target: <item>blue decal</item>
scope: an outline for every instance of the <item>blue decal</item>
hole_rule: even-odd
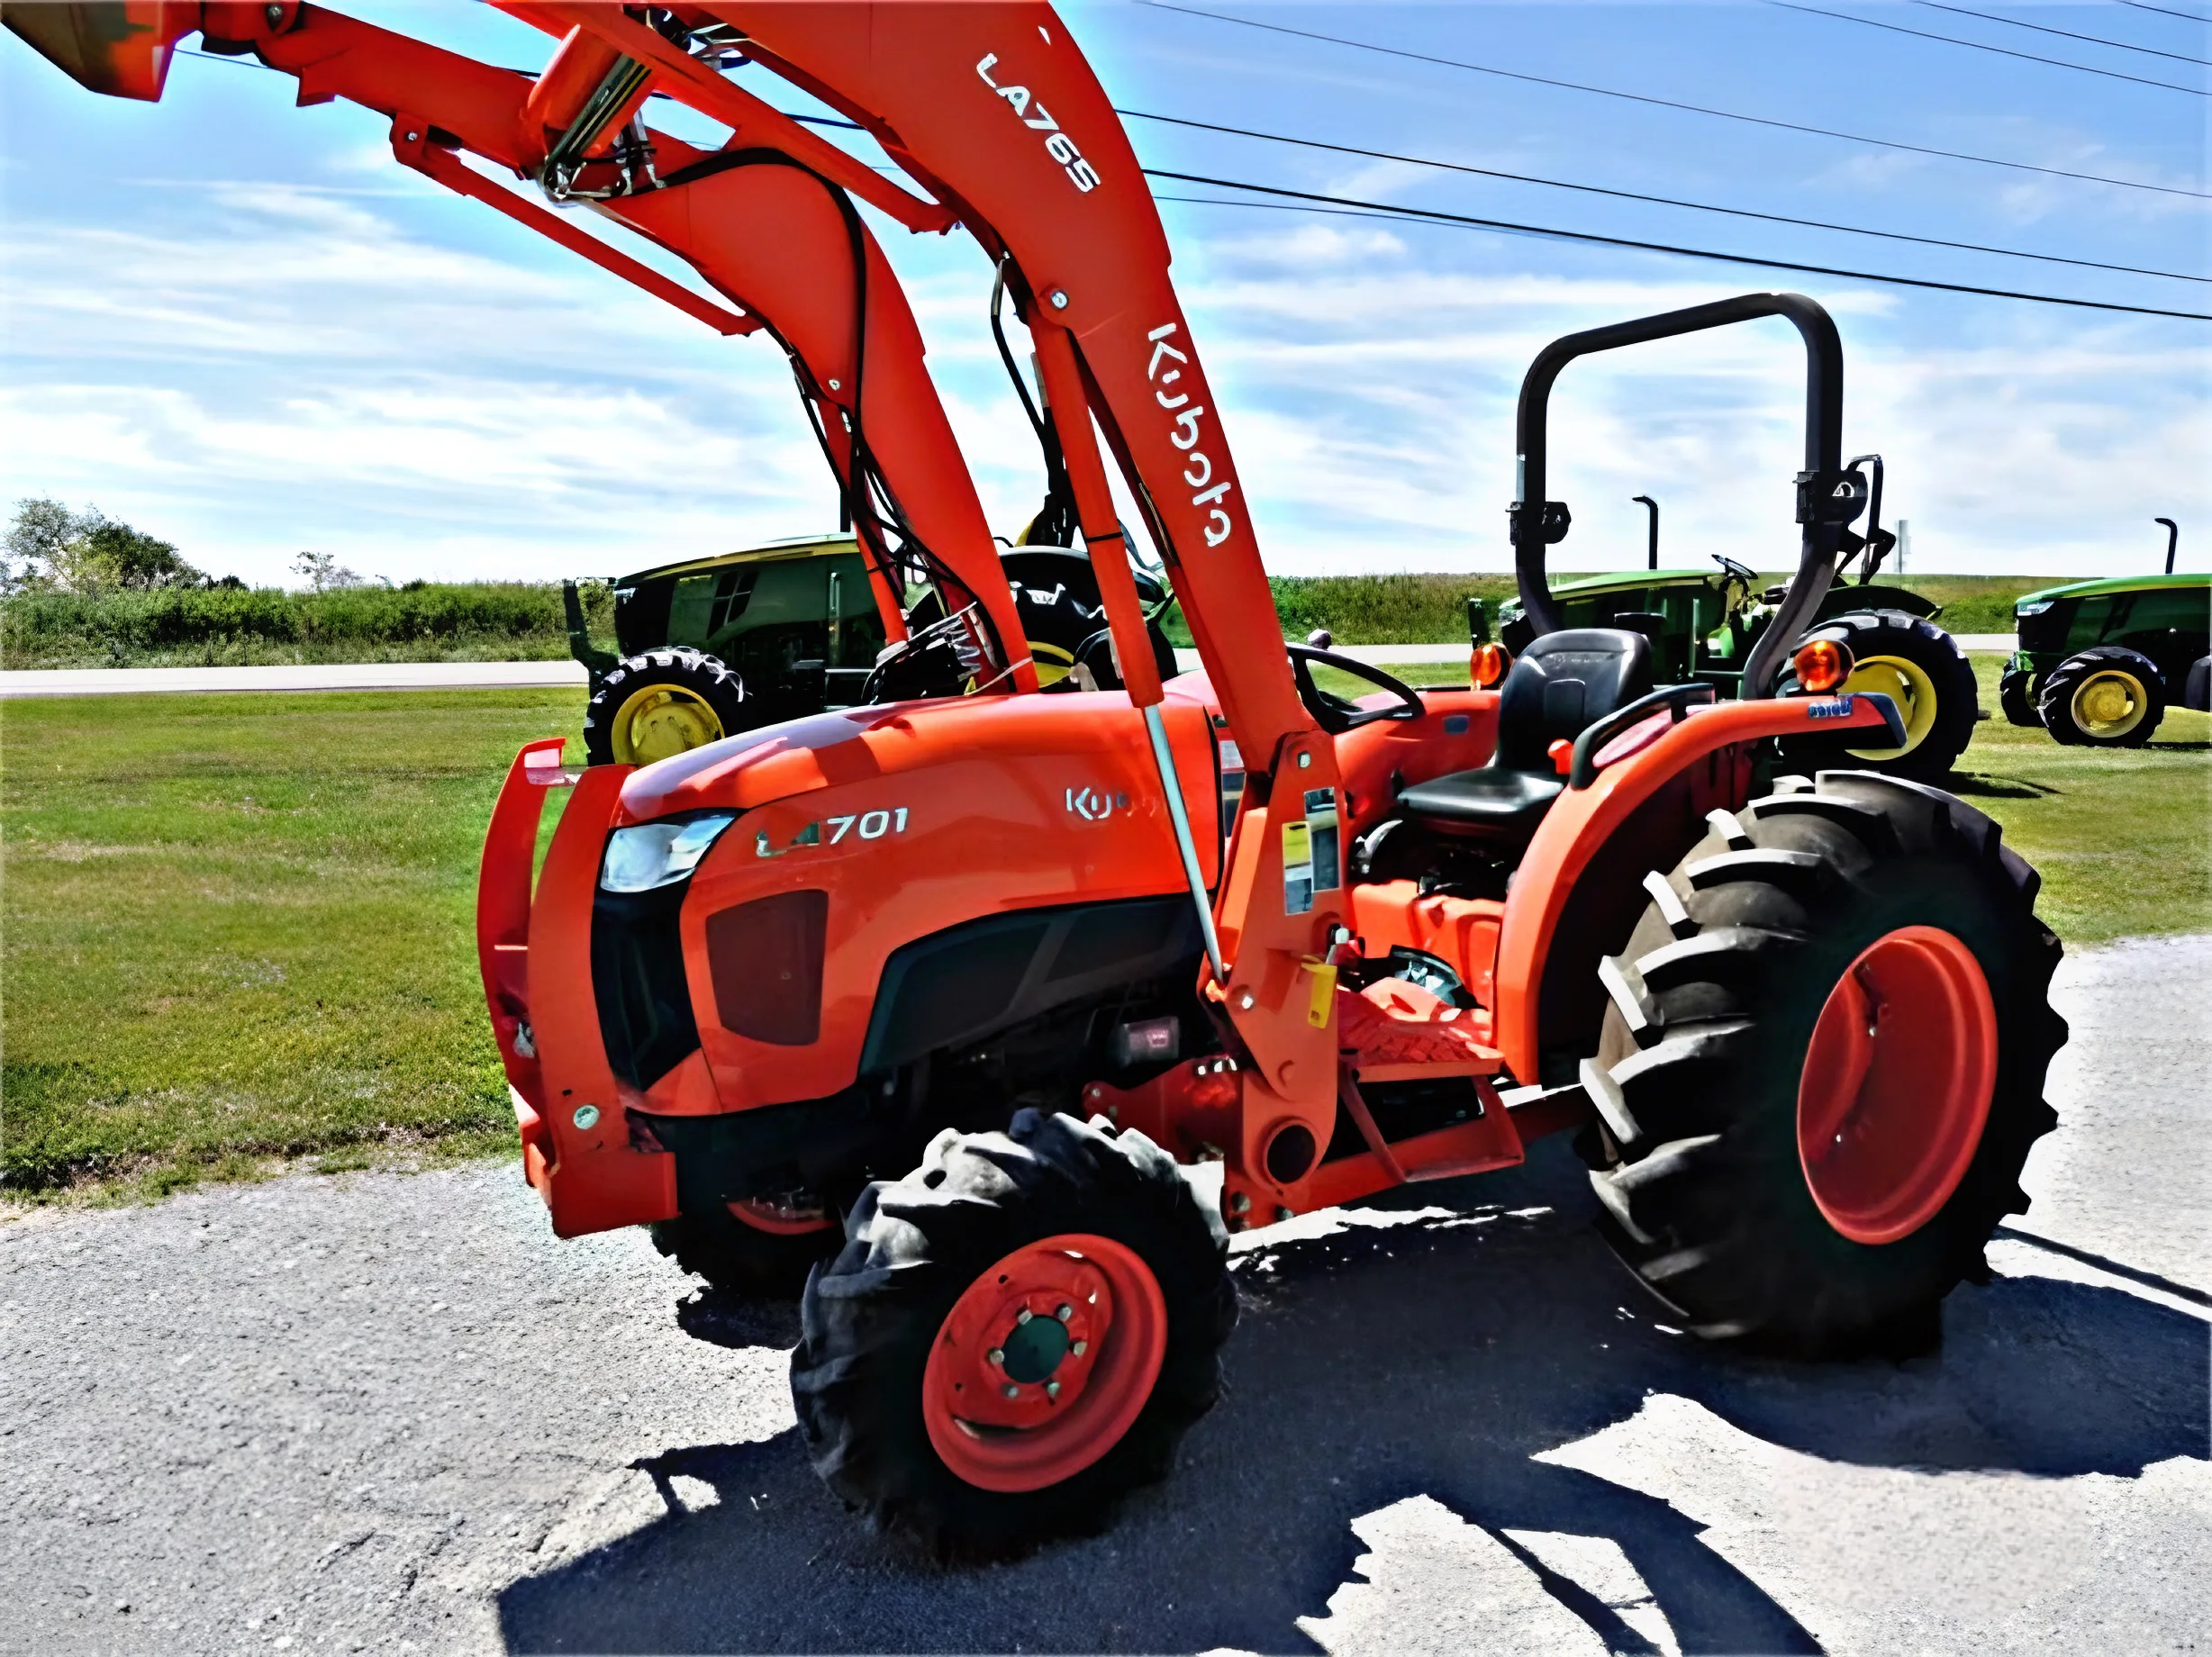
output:
[[[1852,716],[1854,707],[1854,697],[1847,694],[1831,701],[1811,702],[1808,707],[1809,717],[1815,720],[1845,719]]]

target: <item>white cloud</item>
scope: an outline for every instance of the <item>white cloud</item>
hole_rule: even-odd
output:
[[[178,542],[203,565],[275,580],[304,546],[382,575],[536,576],[614,568],[826,525],[835,497],[778,351],[765,339],[729,341],[465,202],[395,174],[393,189],[221,180],[116,230],[18,213],[4,245],[8,373],[0,397],[0,486],[96,503]],[[1528,358],[1558,333],[1739,292],[1727,275],[1440,231],[1175,209],[1177,271],[1273,569],[1502,568],[1515,394]],[[1843,325],[1850,358],[1846,441],[1888,456],[1891,514],[1911,518],[1920,566],[2049,572],[2141,566],[2153,513],[2205,521],[2212,448],[2204,403],[2212,351],[2194,331],[1990,303],[1978,308],[1842,283],[1821,295]],[[1663,499],[1670,556],[1689,563],[1718,551],[1771,569],[1793,555],[1790,478],[1800,463],[1801,358],[1784,324],[1770,321],[1576,364],[1555,398],[1553,489],[1577,514],[1559,566],[1592,569],[1641,555],[1643,492]],[[994,527],[1011,534],[1037,507],[1042,473],[984,322],[989,267],[971,244],[890,234],[951,421]],[[1591,276],[1517,268],[1536,258]]]

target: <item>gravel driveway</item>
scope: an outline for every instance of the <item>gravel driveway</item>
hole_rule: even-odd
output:
[[[1230,1393],[1192,1436],[1177,1473],[1104,1537],[993,1571],[940,1573],[888,1551],[820,1490],[799,1449],[784,1376],[796,1317],[704,1296],[634,1232],[557,1244],[514,1166],[292,1179],[180,1196],[152,1209],[35,1215],[0,1226],[1,1645],[11,1651],[666,1650],[1858,1651],[2198,1650],[2212,1620],[2212,1481],[2207,1442],[2212,937],[2129,944],[2070,959],[2059,991],[2076,1034],[2053,1077],[2062,1124],[2029,1164],[2035,1209],[1990,1251],[1999,1277],[1949,1301],[1942,1351],[1912,1363],[1808,1367],[1705,1350],[1658,1323],[1589,1231],[1587,1187],[1560,1145],[1518,1170],[1294,1223],[1241,1247],[1246,1319],[1230,1348]]]

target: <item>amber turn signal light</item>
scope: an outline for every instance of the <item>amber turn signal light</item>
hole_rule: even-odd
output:
[[[1809,693],[1823,694],[1834,692],[1842,686],[1852,672],[1853,659],[1849,649],[1839,641],[1829,638],[1817,638],[1801,645],[1792,656],[1792,665],[1800,688]]]
[[[1473,683],[1477,688],[1491,689],[1500,684],[1509,669],[1511,660],[1510,654],[1500,645],[1491,642],[1475,647],[1472,656],[1471,669]]]

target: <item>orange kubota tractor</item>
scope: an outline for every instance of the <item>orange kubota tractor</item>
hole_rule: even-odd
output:
[[[7,20],[88,86],[154,96],[161,58],[188,31],[391,115],[399,158],[470,194],[502,195],[454,158],[469,149],[681,250],[784,340],[838,472],[883,525],[876,553],[973,573],[958,675],[912,699],[773,725],[648,766],[566,771],[558,738],[518,755],[490,823],[478,898],[480,961],[531,1180],[563,1236],[641,1222],[710,1275],[757,1285],[808,1275],[792,1385],[814,1463],[846,1500],[940,1550],[1001,1552],[1099,1522],[1120,1493],[1165,1471],[1180,1435],[1212,1404],[1235,1309],[1227,1234],[1399,1185],[1513,1166],[1537,1136],[1577,1128],[1610,1241],[1646,1285],[1701,1334],[1817,1353],[1914,1338],[2009,1210],[2030,1145],[2053,1123],[2041,1087],[2064,1029],[2046,998],[2060,945],[2033,915],[2037,879],[1981,814],[1932,787],[1855,771],[1770,777],[1774,741],[1899,732],[1887,698],[1832,694],[1851,670],[1846,641],[1800,631],[1826,587],[1867,480],[1841,463],[1842,353],[1827,315],[1801,295],[1756,294],[1555,341],[1523,385],[1511,539],[1533,638],[1517,661],[1478,649],[1469,688],[1412,690],[1357,662],[1283,644],[1218,403],[1169,279],[1165,240],[1127,139],[1060,17],[1042,4],[507,5],[561,41],[534,83],[295,3],[86,5]],[[1767,315],[1795,324],[1809,363],[1800,566],[1734,702],[1656,684],[1642,634],[1559,628],[1543,570],[1566,512],[1546,496],[1544,413],[1553,378],[1585,353]],[[1039,692],[1000,641],[1018,638],[895,286],[845,192],[920,229],[963,225],[995,260],[1035,344],[1052,430],[1109,614],[1126,689]],[[1183,602],[1205,672],[1159,682],[1106,480],[1118,464]],[[858,122],[929,198],[898,189],[739,90],[720,70],[737,57],[788,79]],[[634,112],[657,90],[732,125],[729,145],[707,154],[644,128]],[[531,854],[548,789],[574,785],[534,888]],[[1326,666],[1376,687],[1347,700],[1316,676]]]

